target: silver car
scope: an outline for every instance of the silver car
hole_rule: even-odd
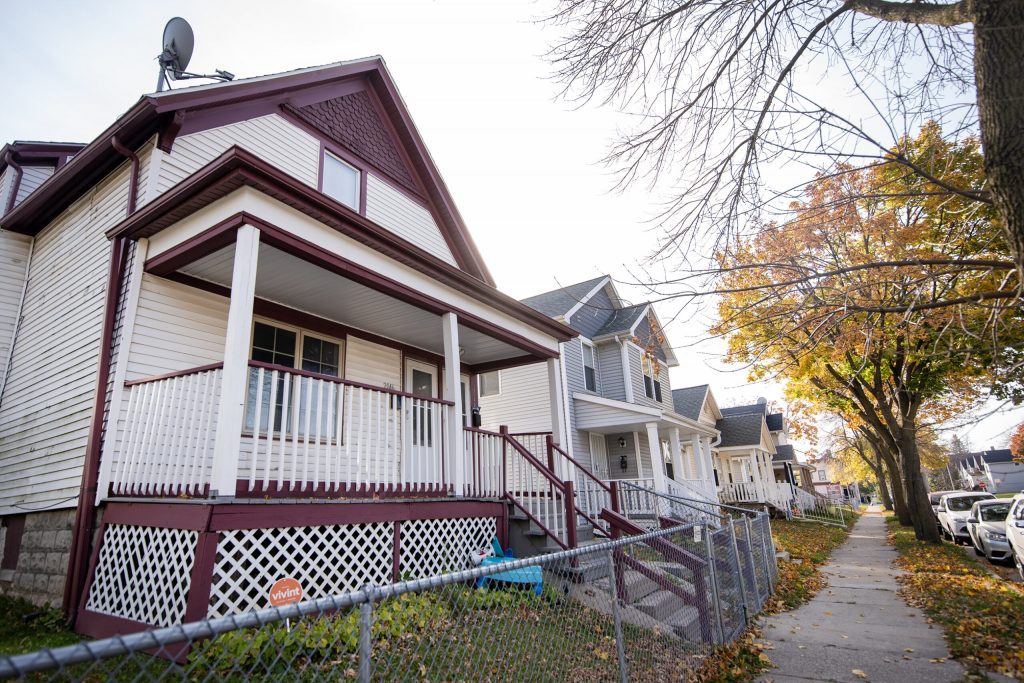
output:
[[[967,518],[972,507],[977,501],[996,498],[991,494],[983,492],[955,492],[943,495],[940,499],[938,517],[941,533],[945,538],[958,544],[970,542],[970,536],[967,529]]]
[[[967,522],[967,529],[976,553],[987,558],[991,562],[1006,562],[1011,556],[1011,549],[1007,539],[1006,519],[1010,509],[1010,501],[997,499],[977,501],[971,508]]]

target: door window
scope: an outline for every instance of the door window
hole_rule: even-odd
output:
[[[438,368],[435,366],[417,361],[407,360],[406,377],[406,392],[422,398],[434,398],[438,397],[437,388]],[[416,446],[431,446],[433,439],[433,411],[437,408],[431,401],[412,402],[412,444]]]

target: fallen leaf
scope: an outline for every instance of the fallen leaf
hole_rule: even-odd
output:
[[[867,673],[862,670],[858,669],[853,669],[852,668],[851,673],[855,676],[866,679],[868,677]]]

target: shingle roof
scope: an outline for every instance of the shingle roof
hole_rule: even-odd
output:
[[[756,445],[760,444],[763,419],[762,415],[755,413],[746,413],[735,415],[728,415],[717,421],[716,427],[721,433],[722,438],[719,447],[725,447]]]
[[[695,420],[699,419],[700,414],[707,392],[709,384],[695,386],[677,389],[672,389],[672,395],[674,410],[677,414],[690,419]]]
[[[773,462],[790,462],[795,461],[795,453],[792,445],[780,445],[776,446],[776,453],[773,457]]]
[[[594,336],[595,339],[605,335],[620,333],[630,331],[634,324],[648,307],[648,303],[644,303],[615,310],[613,314],[600,330]]]
[[[969,454],[973,457],[977,457],[984,460],[988,464],[1009,462],[1013,462],[1013,456],[1010,449],[990,449],[985,451],[973,453]]]
[[[782,431],[784,426],[783,413],[779,412],[766,415],[766,421],[769,431]]]
[[[744,414],[767,414],[767,403],[757,403],[747,405],[724,408],[719,409],[723,416],[739,415]]]
[[[522,299],[521,302],[550,317],[562,316],[575,306],[607,276],[603,275],[592,279]]]

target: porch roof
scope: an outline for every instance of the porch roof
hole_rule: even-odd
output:
[[[576,403],[576,429],[605,434],[610,434],[644,429],[646,424],[657,423],[659,431],[676,428],[680,429],[684,434],[694,434],[711,437],[717,436],[717,432],[707,426],[673,412],[653,407],[630,403],[584,393],[574,393],[573,398]]]

